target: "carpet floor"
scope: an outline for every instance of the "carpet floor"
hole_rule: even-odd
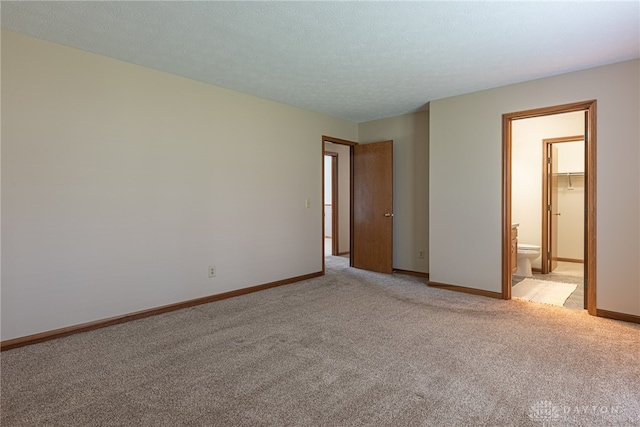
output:
[[[328,257],[327,275],[306,281],[8,351],[1,353],[1,426],[477,426],[640,425],[640,325],[590,316],[585,312],[515,300],[503,301],[427,287],[421,279],[402,275],[383,275],[349,268],[345,258]]]

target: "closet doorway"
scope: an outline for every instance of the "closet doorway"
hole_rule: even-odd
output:
[[[558,262],[580,264],[584,263],[583,233],[584,227],[583,203],[584,199],[584,135],[544,139],[543,144],[542,198],[543,202],[542,215],[542,249],[541,274],[548,274],[555,271],[558,267]]]

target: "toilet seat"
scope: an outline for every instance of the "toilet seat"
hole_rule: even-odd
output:
[[[524,249],[518,248],[518,253],[521,254],[539,254],[540,252],[540,250],[532,249]]]
[[[518,243],[518,250],[540,250],[541,248],[540,246],[527,244],[522,244]]]

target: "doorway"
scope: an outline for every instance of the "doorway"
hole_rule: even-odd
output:
[[[337,255],[349,254],[349,265],[355,268],[391,274],[393,269],[393,141],[381,141],[360,145],[354,142],[323,136],[322,141],[323,163],[322,174],[322,197],[325,197],[325,179],[324,156],[327,151],[338,151],[338,190],[339,200],[338,205],[341,212],[338,216]],[[325,274],[325,237],[327,228],[325,210],[323,205],[322,224],[323,239],[322,250],[322,270]],[[348,163],[344,161],[338,149],[348,147]],[[342,165],[348,166],[348,179],[341,171]],[[347,241],[348,251],[343,253],[344,241]],[[343,213],[345,208],[348,209],[348,222],[344,221],[347,216]]]
[[[579,135],[565,137],[543,139],[542,224],[542,249],[541,274],[548,274],[558,270],[558,263],[572,263],[583,264],[584,217],[583,213],[584,205],[584,135]]]
[[[339,206],[338,165],[338,153],[326,150],[325,144],[324,159],[324,252],[325,256],[329,255],[336,256],[339,254]]]
[[[503,163],[502,228],[503,232],[502,255],[502,298],[511,300],[512,294],[512,274],[515,270],[517,244],[513,244],[521,237],[512,220],[512,210],[513,186],[512,182],[513,164],[513,129],[518,120],[554,116],[567,113],[578,113],[583,115],[584,135],[583,179],[584,185],[584,194],[582,203],[583,223],[583,245],[582,250],[583,270],[584,306],[591,315],[596,315],[596,204],[596,100],[588,101],[551,107],[505,114],[503,116]],[[554,212],[549,213],[548,200],[554,190],[548,191],[542,201],[544,208],[543,216],[558,217]],[[545,261],[548,269],[554,257],[548,254],[550,244],[548,240],[544,247],[547,251]],[[552,151],[553,145],[549,146],[542,146]],[[553,227],[551,220],[547,227]],[[547,190],[550,183],[545,183]]]
[[[587,301],[584,283],[584,247],[585,165],[584,156],[585,150],[583,134],[565,137],[543,139],[542,198],[542,256],[540,272],[533,275],[546,282],[562,283],[560,286],[575,284],[575,288],[565,300],[562,307],[581,310],[587,308]],[[573,114],[584,117],[581,111]],[[584,129],[584,119],[581,127]]]
[[[350,264],[352,237],[352,197],[353,191],[351,179],[353,148],[358,143],[341,139],[326,136],[322,136],[322,157],[323,161],[322,194],[324,202],[322,209],[322,271],[325,272],[325,256],[339,256],[348,257]],[[331,213],[326,206],[328,204],[326,187],[330,185],[332,189],[331,194]],[[335,164],[335,179],[328,179],[329,169],[333,170]],[[331,167],[327,166],[326,155],[331,156]],[[331,240],[327,239],[327,235],[331,235]]]

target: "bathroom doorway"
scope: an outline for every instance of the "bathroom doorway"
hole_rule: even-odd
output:
[[[582,277],[576,279],[582,295],[581,307],[587,308],[589,314],[596,315],[596,251],[595,206],[596,100],[512,113],[503,115],[503,287],[502,295],[505,300],[512,298],[512,273],[521,271],[521,260],[529,258],[537,275],[546,270],[549,275],[558,268],[559,263],[579,264],[578,271]],[[573,201],[577,198],[582,221],[577,225],[581,232],[581,255],[575,255],[575,246],[571,256],[560,256],[560,240],[554,241],[562,232],[561,213],[557,208],[559,201],[553,201],[562,191],[569,192],[574,191],[580,183],[583,190],[581,198],[578,192],[572,193]],[[577,169],[564,175],[554,168],[553,161],[547,165],[549,157],[560,159],[563,154],[555,151],[560,145],[572,142],[566,139],[581,140],[583,153],[580,159],[582,170]],[[544,137],[539,137],[544,122],[558,121],[566,116],[579,123],[578,132],[552,132]],[[528,145],[529,154],[518,151],[513,132],[520,133],[527,128],[527,124],[531,124],[527,135],[537,140],[536,146]],[[539,161],[522,163],[522,157],[532,157],[534,150]],[[517,257],[516,249],[521,246],[525,248]],[[539,119],[538,123],[528,122],[527,119]],[[529,265],[529,275],[533,277],[531,265]],[[523,200],[530,204],[523,208]],[[572,190],[568,190],[570,177]],[[536,202],[540,208],[532,208]]]

